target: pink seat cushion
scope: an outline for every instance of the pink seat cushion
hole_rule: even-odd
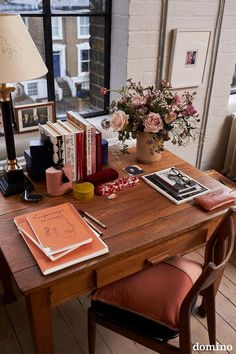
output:
[[[92,300],[103,302],[138,314],[142,316],[158,322],[174,330],[178,330],[179,326],[179,315],[180,307],[185,297],[195,281],[202,271],[202,267],[199,263],[179,257],[174,257],[167,261],[151,267],[96,290],[92,296]]]

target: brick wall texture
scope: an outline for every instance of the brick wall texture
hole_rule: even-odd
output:
[[[144,84],[156,84],[157,65],[161,15],[161,0],[120,0],[113,2],[112,28],[111,71],[111,87],[117,88],[124,84],[126,79],[131,77],[135,80],[139,80]],[[201,165],[202,170],[213,168],[221,170],[223,167],[229,133],[229,125],[227,121],[227,109],[231,83],[235,65],[236,51],[236,0],[226,0],[219,46],[213,81],[213,86],[207,122],[206,134],[203,143],[203,153]],[[202,84],[197,87],[178,90],[180,93],[185,90],[196,90],[198,95],[195,103],[201,118],[205,110],[207,87],[210,79],[209,71],[212,55],[212,48],[215,31],[220,0],[169,0],[167,23],[167,30],[164,54],[164,78],[168,78],[169,63],[173,29],[198,30],[211,30],[211,38],[208,50],[205,70]],[[200,141],[196,141],[186,147],[179,148],[167,143],[167,147],[191,163],[195,164]]]

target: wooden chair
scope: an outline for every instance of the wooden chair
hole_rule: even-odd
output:
[[[192,354],[190,317],[200,291],[204,295],[210,345],[216,345],[215,294],[219,284],[218,278],[221,276],[233,250],[234,236],[234,229],[233,216],[236,212],[236,208],[230,208],[223,218],[207,244],[205,254],[205,261],[195,282],[189,284],[190,277],[184,272],[191,266],[196,275],[199,268],[199,264],[181,257],[175,257],[168,262],[163,262],[96,290],[92,296],[91,306],[88,311],[88,330],[89,354],[95,354],[96,328],[96,323],[108,328],[157,352],[165,354],[177,353]],[[179,347],[169,343],[168,340],[179,336]],[[168,306],[172,308],[171,316],[166,320],[161,317],[164,312],[168,313]],[[178,269],[178,261],[184,266],[186,270]],[[156,298],[164,291],[160,296],[161,301],[156,304]],[[161,314],[159,318],[155,318],[157,312]],[[147,300],[150,292],[152,301]],[[144,296],[144,304],[138,305],[142,300]],[[177,299],[181,302],[175,307]],[[169,321],[174,318],[174,325]],[[167,307],[163,309],[165,301]],[[177,276],[178,280],[174,281]]]

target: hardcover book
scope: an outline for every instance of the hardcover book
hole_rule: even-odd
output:
[[[85,131],[86,139],[85,145],[86,167],[86,175],[88,175],[92,174],[96,172],[96,128],[92,125],[85,119],[78,114],[72,111],[68,111],[67,114],[67,120],[71,121],[77,125],[82,129]]]
[[[27,220],[36,236],[40,245],[46,254],[54,255],[54,254],[83,245],[92,241],[92,236],[93,234],[91,230],[73,206],[72,204],[67,203],[29,213],[26,216]]]
[[[64,121],[66,122],[61,122],[67,129],[75,134],[76,134],[76,146],[77,164],[77,180],[82,180],[85,176],[85,132],[79,127],[74,123],[71,121]]]
[[[48,125],[64,136],[65,163],[71,165],[72,169],[72,181],[76,181],[77,179],[77,166],[76,145],[76,137],[75,133],[69,131],[63,124],[63,122],[59,121],[55,123],[49,122],[46,124]]]
[[[64,138],[62,134],[61,133],[57,133],[54,129],[47,125],[48,124],[44,125],[38,124],[39,128],[39,131],[41,135],[41,139],[44,141],[47,148],[49,152],[52,157],[54,163],[57,164],[65,164],[64,147]]]
[[[172,201],[177,204],[181,204],[185,202],[193,199],[194,197],[208,193],[210,191],[208,188],[192,178],[181,171],[178,170],[174,167],[172,167],[167,169],[148,174],[142,177],[143,180],[158,191],[164,195]]]

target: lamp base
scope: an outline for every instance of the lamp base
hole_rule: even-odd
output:
[[[0,189],[4,196],[8,196],[22,193],[26,188],[29,189],[33,190],[34,188],[32,184],[27,178],[24,174],[21,166],[18,170],[10,171],[4,171],[4,175],[0,178]]]

